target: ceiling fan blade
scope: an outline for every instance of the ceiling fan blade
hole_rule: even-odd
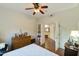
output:
[[[45,13],[41,10],[38,10],[43,14]]]
[[[25,8],[25,10],[28,10],[33,9],[35,8]]]
[[[38,9],[39,7],[39,3],[33,3],[35,9]]]
[[[33,12],[33,15],[37,14],[35,13],[37,12]]]
[[[39,5],[39,3],[33,3],[34,7],[35,6]]]
[[[41,8],[48,8],[48,6],[41,6]]]

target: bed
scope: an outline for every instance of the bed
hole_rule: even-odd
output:
[[[2,55],[5,56],[58,56],[58,55],[40,46],[36,44],[31,42],[32,40],[31,36],[27,36],[24,32],[24,35],[23,33],[19,35],[14,34],[16,35],[13,37],[12,38],[12,51],[8,52]]]
[[[25,46],[21,48],[8,52],[2,55],[5,56],[58,56],[58,55],[48,50],[37,45],[33,43],[34,44],[31,44],[27,46]]]

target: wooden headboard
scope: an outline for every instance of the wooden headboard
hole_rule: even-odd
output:
[[[25,34],[21,34],[17,36],[16,34],[15,37],[12,37],[12,49],[15,49],[20,48],[27,45],[31,44],[31,36],[23,35]]]

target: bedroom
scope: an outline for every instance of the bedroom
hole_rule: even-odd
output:
[[[58,50],[60,48],[64,50],[65,49],[64,47],[65,43],[69,40],[70,37],[69,37],[71,33],[71,31],[76,31],[74,30],[78,31],[79,27],[79,23],[77,22],[79,22],[78,18],[79,20],[78,14],[79,16],[78,10],[79,12],[79,4],[75,3],[71,4],[73,3],[54,3],[56,4],[52,3],[45,3],[42,5],[46,5],[49,7],[43,11],[46,13],[43,15],[40,13],[39,12],[34,15],[32,15],[33,11],[34,10],[25,10],[25,8],[33,7],[32,3],[0,3],[0,43],[4,43],[8,44],[8,50],[11,50],[12,42],[12,37],[14,37],[16,33],[17,34],[19,35],[19,34],[27,32],[29,36],[30,35],[32,36],[30,37],[37,39],[38,29],[39,31],[38,26],[40,27],[41,26],[40,32],[41,30],[41,37],[39,42],[39,40],[35,40],[36,42],[34,43],[39,44],[40,41],[40,45],[44,46],[42,45],[45,44],[45,37],[44,39],[45,33],[47,36],[48,34],[50,38],[55,40],[55,50]],[[50,27],[49,31],[45,32],[45,27],[47,25],[49,29]],[[53,47],[51,44],[51,43],[49,44]],[[50,46],[49,48],[51,48]]]

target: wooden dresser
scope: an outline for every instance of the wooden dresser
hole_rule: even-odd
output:
[[[66,56],[77,56],[78,54],[79,49],[74,47],[75,46],[71,46],[66,43],[65,45],[65,49],[64,54]],[[72,47],[72,48],[71,49],[71,47]]]
[[[23,47],[24,46],[28,45],[32,43],[33,43],[33,41],[31,37],[31,36],[19,35],[20,36],[16,36],[12,38],[12,50]]]

